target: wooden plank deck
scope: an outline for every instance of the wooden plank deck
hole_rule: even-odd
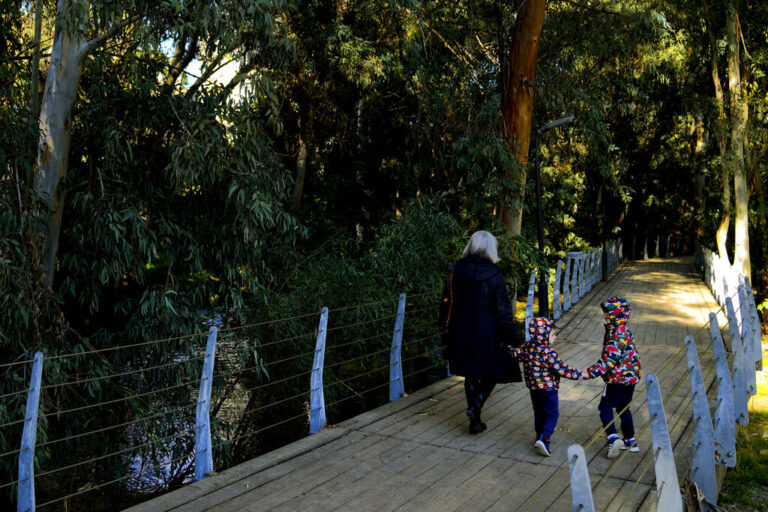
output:
[[[572,510],[566,447],[577,442],[585,447],[597,511],[657,510],[648,415],[643,383],[637,386],[632,409],[641,452],[624,452],[618,459],[606,460],[597,409],[603,381],[561,381],[560,420],[552,441],[552,458],[541,458],[534,449],[533,418],[528,392],[522,383],[497,386],[483,411],[488,430],[480,435],[468,435],[462,378],[451,377],[418,391],[402,399],[356,417],[287,446],[134,507],[129,511],[303,511],[475,511]],[[689,390],[683,343],[686,334],[696,338],[711,401],[716,393],[709,334],[705,327],[709,313],[720,309],[686,259],[656,259],[622,264],[607,282],[600,283],[559,321],[558,351],[566,362],[581,368],[596,361],[600,352],[603,329],[599,302],[614,294],[630,299],[633,309],[629,325],[635,336],[645,374],[658,374],[681,479],[688,473],[692,436]],[[727,336],[726,320],[719,315],[723,335]]]

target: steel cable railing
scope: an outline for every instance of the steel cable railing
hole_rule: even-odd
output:
[[[194,400],[194,388],[210,379],[220,383],[219,393],[230,393],[234,389],[243,396],[265,391],[268,387],[282,385],[286,389],[297,389],[291,383],[310,375],[312,371],[302,370],[287,376],[274,375],[269,381],[253,386],[238,384],[247,373],[271,370],[296,363],[318,353],[318,349],[280,357],[280,352],[294,349],[287,344],[318,334],[315,330],[260,344],[236,339],[220,340],[218,360],[227,363],[223,370],[204,376],[199,367],[209,357],[201,351],[200,338],[208,333],[201,332],[110,347],[96,348],[65,354],[56,354],[42,360],[48,366],[69,360],[77,365],[96,356],[139,348],[153,349],[136,353],[134,362],[121,362],[122,370],[113,371],[107,364],[107,373],[87,374],[99,370],[91,366],[73,372],[87,375],[59,381],[41,383],[40,390],[60,394],[82,385],[102,396],[101,386],[108,382],[130,392],[125,396],[42,412],[37,415],[42,420],[58,419],[82,412],[93,418],[100,417],[92,411],[101,408],[113,408],[122,403],[144,399],[150,408],[171,393],[182,389]],[[148,448],[164,447],[163,454],[182,441],[189,443],[202,426],[196,426],[190,413],[201,403],[187,404],[90,429],[43,441],[37,444],[37,448],[58,449],[71,443],[79,443],[87,437],[131,431],[142,432],[142,425],[151,425],[155,428],[166,423],[173,429],[169,435],[154,437],[139,443],[82,460],[69,460],[59,467],[49,467],[37,473],[36,478],[48,480],[84,467],[98,467],[110,460],[123,457],[134,458]],[[370,342],[392,336],[391,324],[382,331],[350,341],[330,345],[322,350],[341,356],[340,360],[325,365],[325,370],[337,381],[328,385],[346,385],[354,394],[331,402],[325,407],[332,407],[358,396],[367,395],[392,384],[388,381],[370,386],[362,391],[354,391],[347,385],[353,382],[365,382],[384,369],[380,368],[341,379],[334,374],[336,369],[346,364],[378,359],[391,351],[388,341],[372,345],[381,349],[373,350]],[[396,319],[397,314],[388,314],[334,325],[325,332],[334,337],[351,330],[360,331],[362,327],[370,326],[376,330]],[[194,353],[185,353],[172,362],[151,362],[152,357],[165,357],[163,353],[154,352],[153,346],[174,341],[196,339]],[[420,317],[438,306],[419,307],[415,298],[431,296],[436,292],[426,292],[409,298],[407,316],[415,322],[406,325],[402,332],[420,332],[433,325],[433,321],[418,321]],[[246,409],[240,418],[247,419],[270,408],[282,407],[298,400],[306,404],[309,389],[280,396],[282,388],[269,403]],[[410,366],[416,359],[435,360],[443,346],[421,351],[420,344],[437,337],[438,333],[404,341],[399,349],[407,351],[414,349],[419,353],[402,359],[402,364]],[[299,419],[306,421],[307,411],[302,406],[302,412],[254,430],[250,430],[210,446],[211,450],[233,445],[241,440]],[[38,509],[132,478],[139,478],[153,469],[143,472],[134,472],[106,482],[92,482],[87,489],[43,502]],[[222,337],[237,336],[249,328],[264,327],[293,320],[299,321],[319,314],[313,313],[217,330]],[[425,367],[419,363],[402,378],[411,379],[446,365],[440,360]],[[386,299],[330,310],[345,313],[369,306],[381,305],[394,300]],[[199,455],[200,450],[168,461],[154,461],[154,466],[161,467]],[[147,390],[147,384],[152,385],[163,377],[178,381],[169,385]],[[262,355],[254,366],[229,370],[253,358],[256,351]],[[122,379],[139,382],[146,390],[125,388]],[[26,394],[28,390],[6,392],[0,398],[7,399]],[[0,484],[0,489],[20,485],[28,479],[16,480]],[[52,374],[55,379],[72,375],[72,371],[57,371]],[[5,422],[1,427],[17,427],[27,420]],[[0,458],[13,456],[22,452],[21,448],[0,454]],[[5,366],[17,366],[36,360],[26,359]],[[218,400],[217,410],[226,398],[223,394]],[[352,355],[360,349],[366,352],[360,355]],[[177,395],[176,403],[187,395]],[[145,379],[146,375],[152,376],[150,382]],[[178,428],[186,423],[190,427]],[[265,354],[271,355],[265,362]]]

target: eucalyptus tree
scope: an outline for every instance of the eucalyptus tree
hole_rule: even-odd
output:
[[[3,282],[2,303],[9,313],[0,319],[4,362],[42,348],[47,354],[97,349],[197,331],[214,316],[242,316],[244,296],[262,294],[271,279],[267,254],[293,242],[304,230],[284,208],[293,180],[276,155],[270,135],[280,127],[272,78],[285,70],[293,52],[282,16],[284,1],[132,2],[62,0],[42,3],[41,70],[30,69],[36,45],[29,2],[4,2],[16,10],[3,11],[3,41],[12,41],[1,57],[0,116],[9,123],[2,139],[0,274]],[[187,337],[186,342],[160,343],[132,357],[72,358],[49,364],[46,371],[49,379],[70,375],[84,377],[142,368],[152,357],[166,365],[200,348]],[[157,389],[173,378],[170,367],[149,373],[141,381],[100,380],[81,389],[56,388],[44,397],[43,410],[80,407],[84,402],[123,398],[140,388]],[[131,406],[46,420],[45,435],[62,438],[78,431],[129,422],[149,410],[155,411],[189,397],[173,392],[159,401],[131,402]],[[40,497],[62,496],[90,482],[99,484],[122,475],[126,467],[113,457],[72,475],[70,480],[52,478],[40,482]],[[72,462],[103,450],[105,445],[125,447],[133,434],[123,429],[70,449],[61,444],[38,454],[38,461]],[[40,72],[45,84],[35,133],[29,133],[31,77]],[[5,373],[2,388],[7,391],[25,379],[22,371]],[[168,423],[157,421],[143,434],[151,437]],[[3,433],[3,446],[11,450],[18,437]],[[0,411],[2,417],[18,404],[10,403]],[[162,450],[175,449],[167,441]]]

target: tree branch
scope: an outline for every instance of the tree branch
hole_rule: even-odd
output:
[[[220,66],[219,65],[224,55],[218,55],[211,64],[211,65],[206,68],[204,72],[202,72],[200,77],[194,82],[186,92],[185,97],[189,97],[193,95],[213,74],[231,61],[226,62]]]
[[[135,15],[124,19],[112,25],[109,29],[90,40],[82,44],[80,48],[82,55],[85,55],[90,52],[93,48],[116,34],[125,27],[142,19],[144,15]]]
[[[430,31],[434,34],[441,40],[444,45],[458,60],[462,62],[471,69],[476,76],[480,76],[476,69],[472,65],[464,56],[458,54],[442,36],[439,32],[433,28],[430,28]]]
[[[177,48],[171,64],[168,76],[166,78],[166,86],[173,86],[180,75],[193,59],[197,53],[198,45],[198,36],[194,35],[187,45],[179,46]]]
[[[751,55],[749,53],[747,49],[746,44],[743,33],[740,23],[740,19],[737,12],[736,17],[736,21],[739,38],[741,40],[744,53],[747,57],[751,59]]]
[[[630,20],[633,18],[628,15],[606,9],[603,9],[579,3],[572,0],[560,0],[563,2],[571,5],[578,8],[602,14],[607,14],[619,17]]]

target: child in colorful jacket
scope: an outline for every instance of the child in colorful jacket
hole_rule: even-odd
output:
[[[549,318],[533,317],[529,325],[530,340],[526,342],[519,348],[508,347],[509,352],[523,364],[525,381],[530,393],[534,414],[534,424],[536,435],[534,446],[542,456],[550,456],[550,439],[555,429],[559,417],[558,394],[560,376],[574,380],[582,380],[584,376],[581,371],[571,368],[560,359],[557,353],[551,346],[556,340],[553,321]]]
[[[598,407],[601,421],[608,438],[607,443],[607,458],[616,458],[622,449],[638,453],[639,448],[636,442],[632,415],[629,409],[635,385],[640,379],[640,359],[634,344],[633,335],[626,325],[631,311],[631,304],[623,297],[613,296],[601,304],[605,319],[605,333],[601,358],[585,371],[591,377],[602,376],[606,385]],[[619,415],[623,439],[619,438],[615,425],[614,408]]]

